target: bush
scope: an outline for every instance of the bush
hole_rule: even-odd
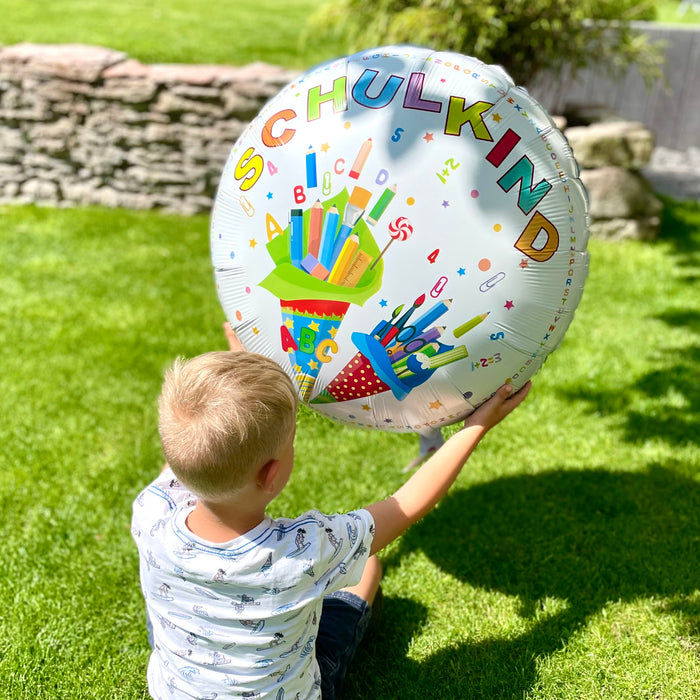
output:
[[[648,80],[660,75],[660,53],[639,30],[630,25],[631,21],[654,19],[654,0],[488,0],[479,3],[475,0],[332,0],[321,7],[309,20],[315,39],[323,36],[344,39],[348,52],[373,46],[404,43],[427,46],[442,50],[454,50],[504,67],[518,84],[527,84],[543,71],[560,72],[565,66],[574,71],[589,65],[604,64],[607,70],[620,70],[635,62]]]

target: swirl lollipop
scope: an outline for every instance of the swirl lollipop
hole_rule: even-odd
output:
[[[388,228],[391,236],[390,240],[381,252],[379,256],[375,259],[369,269],[373,269],[394,241],[398,240],[405,241],[413,234],[413,226],[407,217],[401,216],[389,223]]]

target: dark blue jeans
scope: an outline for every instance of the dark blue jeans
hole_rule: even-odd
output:
[[[321,674],[322,686],[321,684],[322,700],[335,700],[339,697],[342,684],[353,657],[366,631],[371,615],[371,608],[365,600],[351,593],[340,590],[324,598],[316,645],[316,654]]]

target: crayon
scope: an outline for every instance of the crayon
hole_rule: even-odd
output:
[[[324,213],[323,207],[319,199],[315,204],[311,207],[310,214],[310,219],[308,239],[308,245],[307,252],[318,259],[320,247]]]
[[[290,250],[291,262],[295,267],[300,268],[303,255],[303,211],[300,209],[291,209],[291,216],[290,239]]]
[[[350,266],[354,255],[359,245],[359,238],[356,234],[352,234],[345,243],[340,254],[337,259],[333,267],[327,281],[333,284],[337,284],[341,283]]]
[[[362,145],[349,173],[349,178],[358,179],[372,148],[372,139],[368,138]]]
[[[306,176],[307,188],[314,188],[318,186],[317,173],[316,153],[312,146],[310,146],[306,156]]]
[[[354,287],[358,284],[364,273],[367,269],[372,259],[371,255],[361,250],[358,250],[349,267],[341,283],[343,286]]]
[[[476,316],[469,321],[461,325],[454,329],[453,334],[456,338],[460,337],[484,321],[489,314],[489,312],[487,312]]]
[[[328,210],[325,215],[321,237],[319,260],[322,265],[327,269],[331,267],[331,262],[339,220],[339,214],[336,206],[332,205]]]
[[[426,345],[420,349],[420,354],[428,356],[434,355],[438,352],[439,346],[438,342],[434,342]],[[394,356],[391,357],[392,362],[392,366],[398,370],[399,369],[406,366],[408,359],[412,353],[408,353],[394,361]]]
[[[337,259],[346,241],[352,232],[353,228],[361,216],[367,205],[371,196],[371,192],[361,187],[354,187],[345,209],[343,216],[342,224],[336,238],[332,256],[331,267]]]
[[[301,261],[301,268],[309,274],[319,279],[324,280],[328,277],[329,272],[316,258],[315,256],[310,253]]]
[[[446,365],[464,358],[469,355],[465,346],[458,346],[453,349],[433,356],[428,358],[428,367],[426,368],[432,369]]]
[[[416,356],[422,356],[418,358],[422,369],[425,370],[430,370],[453,363],[468,356],[467,350],[465,346],[458,346],[451,350],[440,353],[430,356],[422,355],[421,353],[417,353]],[[402,377],[409,376],[415,374],[407,367],[398,369],[397,376]]]
[[[375,225],[386,209],[394,197],[397,189],[395,184],[384,191],[372,209],[367,219],[367,223],[371,225]]]
[[[450,298],[449,300],[441,301],[436,304],[427,311],[412,324],[416,329],[416,333],[419,333],[423,331],[441,316],[449,310],[452,301]]]

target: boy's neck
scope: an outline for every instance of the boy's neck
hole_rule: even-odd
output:
[[[250,531],[263,521],[265,514],[265,506],[244,507],[235,500],[219,503],[208,503],[198,499],[194,509],[188,516],[186,523],[189,530],[194,534],[209,542],[222,543],[232,540]]]

